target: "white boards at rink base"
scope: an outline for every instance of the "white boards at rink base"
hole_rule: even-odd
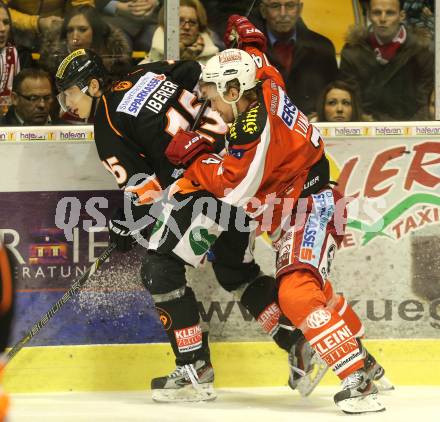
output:
[[[326,144],[332,175],[346,195],[353,197],[346,237],[332,265],[332,280],[338,292],[343,292],[365,323],[368,346],[386,367],[390,378],[397,384],[440,384],[440,203],[440,125],[435,122],[413,122],[409,123],[318,124]],[[107,246],[107,230],[94,227],[106,220],[121,197],[112,176],[105,171],[96,153],[92,126],[56,126],[52,127],[0,128],[0,236],[12,253],[17,284],[16,317],[11,345],[16,342],[50,307]],[[70,302],[66,305],[8,366],[6,384],[10,391],[30,392],[47,391],[137,390],[149,388],[149,379],[172,370],[173,358],[161,325],[157,319],[151,299],[141,284],[138,275],[143,250],[139,249],[127,256],[114,254],[100,273]],[[261,330],[235,298],[217,285],[210,267],[208,263],[201,268],[188,270],[191,285],[197,293],[202,321],[209,326],[217,386],[285,385],[287,378],[286,357]],[[257,258],[266,272],[273,273],[273,252],[263,236],[257,240]],[[332,383],[337,381],[330,375],[323,382]],[[67,225],[70,236],[61,228]]]

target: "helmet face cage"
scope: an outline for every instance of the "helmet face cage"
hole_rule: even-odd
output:
[[[230,104],[238,102],[245,91],[256,86],[256,68],[255,63],[251,56],[246,52],[238,49],[227,49],[213,57],[208,61],[202,73],[202,80],[207,83],[215,83],[217,90],[223,101]],[[234,101],[226,100],[224,96],[227,90],[227,83],[235,79],[239,80],[240,90],[238,98]]]

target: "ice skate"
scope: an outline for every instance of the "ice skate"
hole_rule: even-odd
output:
[[[319,356],[306,340],[299,340],[298,343],[293,345],[288,355],[288,359],[290,370],[288,385],[293,389],[298,389],[299,393],[304,397],[310,395],[328,370],[328,366]]]
[[[385,376],[385,370],[368,351],[364,349],[366,353],[365,364],[364,366],[367,374],[370,380],[374,381],[374,382],[378,388],[379,392],[386,391],[390,391],[396,389],[393,385]]]
[[[366,372],[369,379],[375,383],[378,388],[379,392],[388,391],[394,390],[395,388],[391,382],[385,376],[385,370],[368,351],[363,345],[360,339],[356,339],[364,356],[364,367]]]
[[[378,389],[368,376],[365,370],[362,369],[354,372],[344,379],[342,385],[342,390],[334,396],[334,400],[337,406],[344,412],[350,414],[355,414],[371,412],[377,412],[384,411],[385,407],[378,401],[377,396]]]
[[[214,378],[214,372],[211,363],[201,360],[199,360],[194,363],[181,366],[177,366],[175,370],[167,376],[155,378],[151,380],[152,399],[157,402],[187,402],[208,401],[216,399],[216,394],[213,386]]]

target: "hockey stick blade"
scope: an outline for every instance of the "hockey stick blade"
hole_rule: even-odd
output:
[[[313,367],[312,371],[305,376],[300,378],[299,383],[298,381],[297,389],[302,397],[306,397],[310,395],[317,386],[329,368],[327,364],[315,353],[311,361]]]
[[[91,267],[78,278],[73,283],[69,289],[64,294],[49,310],[48,312],[44,314],[40,320],[34,324],[30,330],[17,342],[7,354],[6,357],[8,362],[34,337],[38,334],[41,330],[58,311],[70,300],[74,297],[87,281],[101,266],[109,257],[116,247],[116,244],[111,244],[94,263]]]

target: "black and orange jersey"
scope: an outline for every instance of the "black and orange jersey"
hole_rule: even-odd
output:
[[[272,79],[268,79],[257,86],[257,101],[235,119],[226,137],[227,153],[222,158],[214,154],[205,154],[199,157],[185,173],[185,178],[200,184],[202,188],[209,191],[222,200],[236,206],[243,206],[251,217],[260,218],[265,211],[271,220],[264,230],[273,231],[280,225],[283,208],[287,206],[291,211],[302,193],[311,168],[323,158],[324,148],[319,130],[309,122],[307,118],[291,101],[282,87]]]
[[[95,140],[99,156],[107,170],[113,173],[120,188],[133,194],[134,202],[139,205],[151,203],[161,197],[161,189],[165,189],[181,175],[182,171],[172,166],[167,159],[164,152],[169,142],[179,129],[190,129],[201,103],[192,92],[198,81],[201,71],[200,64],[192,61],[181,61],[176,63],[156,62],[136,67],[125,79],[114,84],[111,90],[102,96],[95,115]],[[207,109],[197,130],[213,142],[218,142],[218,151],[222,150],[227,127],[218,114]]]

